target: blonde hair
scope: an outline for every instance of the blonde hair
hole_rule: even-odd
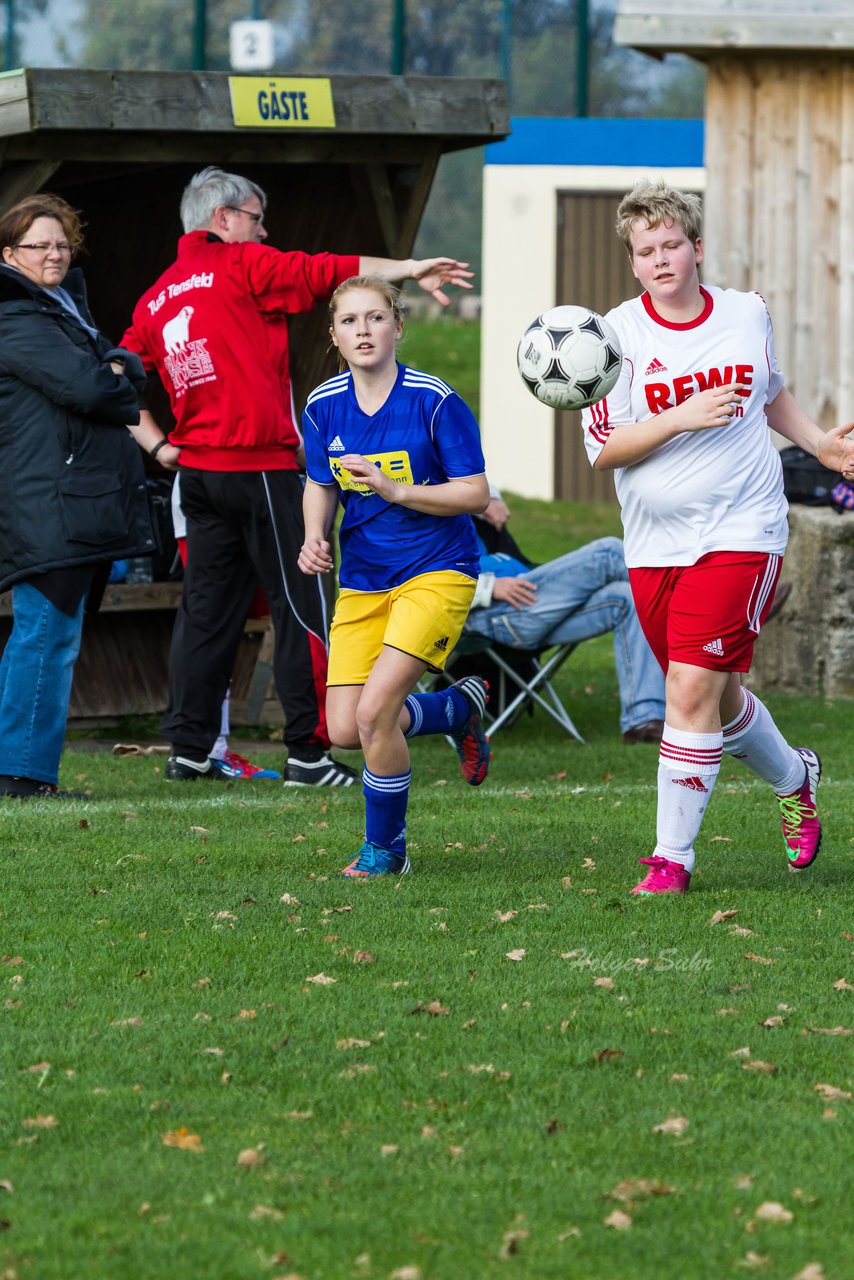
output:
[[[617,210],[616,231],[632,257],[631,236],[635,223],[643,223],[650,230],[665,222],[678,224],[692,243],[700,238],[702,231],[702,207],[698,195],[677,190],[662,180],[655,181],[641,180],[621,200]]]
[[[382,297],[389,308],[396,325],[400,327],[403,323],[403,312],[400,300],[400,289],[383,276],[377,273],[366,274],[350,277],[337,286],[330,299],[328,311],[330,330],[333,325],[340,300],[347,292],[363,289],[375,291]],[[338,357],[339,372],[343,371],[349,366],[339,352]]]
[[[330,299],[329,306],[329,321],[331,325],[337,312],[339,299],[347,292],[358,289],[373,290],[382,296],[392,313],[395,322],[399,324],[403,322],[403,313],[400,301],[400,289],[377,272],[350,277],[337,286]]]

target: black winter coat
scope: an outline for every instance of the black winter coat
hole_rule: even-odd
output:
[[[139,421],[138,399],[131,377],[141,383],[144,375],[134,356],[127,354],[126,376],[116,376],[107,360],[118,353],[102,335],[92,336],[61,304],[15,269],[0,265],[0,591],[44,571],[151,553],[154,547],[140,450],[126,427]],[[63,283],[88,321],[81,273],[72,270]]]

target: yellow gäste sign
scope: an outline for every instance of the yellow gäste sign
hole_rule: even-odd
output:
[[[334,128],[336,123],[330,80],[323,79],[260,77],[228,77],[234,125],[241,127],[301,128]]]

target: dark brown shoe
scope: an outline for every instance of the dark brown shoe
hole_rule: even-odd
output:
[[[649,743],[660,744],[665,723],[661,720],[651,720],[627,730],[622,734],[624,743],[631,745],[642,743]]]

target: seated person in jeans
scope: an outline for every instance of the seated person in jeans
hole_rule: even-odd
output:
[[[663,730],[665,695],[663,674],[642,632],[631,595],[621,539],[612,536],[599,539],[535,568],[525,561],[505,527],[510,511],[495,489],[488,509],[475,523],[482,546],[481,573],[464,634],[481,636],[510,649],[539,651],[559,644],[576,643],[610,631],[614,632],[614,650],[621,706],[620,725],[625,743],[659,742]]]

